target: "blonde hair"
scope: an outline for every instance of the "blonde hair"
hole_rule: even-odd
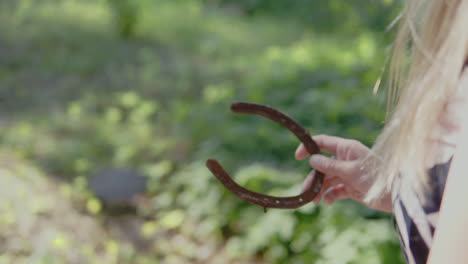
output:
[[[429,150],[427,139],[436,125],[438,117],[450,95],[454,93],[460,78],[460,74],[468,53],[468,0],[406,0],[406,5],[399,18],[399,31],[393,47],[393,55],[390,67],[390,76],[388,98],[387,120],[384,128],[373,147],[371,156],[368,160],[371,170],[370,176],[373,183],[366,196],[366,202],[376,201],[384,195],[390,192],[398,175],[409,178],[420,196],[427,188],[428,180],[426,175],[425,158]]]

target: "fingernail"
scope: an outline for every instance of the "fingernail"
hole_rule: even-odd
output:
[[[324,197],[326,197],[330,195],[330,194],[334,189],[334,187],[330,187],[324,191],[323,196]]]
[[[325,200],[328,205],[331,205],[333,203],[336,198],[336,196],[333,191],[334,191],[333,189],[331,190],[327,193],[323,196],[325,196]]]
[[[295,158],[298,159],[299,157],[299,153],[300,145],[296,150],[294,154]]]
[[[297,147],[295,152],[297,153],[300,149],[302,145],[303,144],[299,144],[298,147]]]
[[[320,167],[322,160],[321,156],[319,154],[315,154],[311,156],[310,160],[310,164],[313,166],[315,166]]]

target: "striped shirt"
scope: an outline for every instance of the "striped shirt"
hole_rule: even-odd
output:
[[[398,233],[403,253],[408,264],[425,264],[427,260],[435,231],[439,214],[439,210],[451,161],[451,159],[445,163],[436,165],[429,170],[430,184],[430,189],[427,193],[426,201],[424,203],[416,196],[416,192],[411,189],[411,185],[403,177],[399,178],[396,189],[393,193],[394,221],[396,229]]]

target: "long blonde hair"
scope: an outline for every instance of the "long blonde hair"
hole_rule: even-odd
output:
[[[422,195],[426,189],[428,181],[426,174],[425,161],[426,154],[429,150],[427,139],[430,135],[432,129],[436,126],[438,117],[443,110],[444,104],[455,90],[459,81],[461,70],[468,54],[468,0],[406,0],[406,5],[399,19],[399,31],[393,47],[393,55],[390,67],[387,118],[385,126],[372,149],[373,153],[369,160],[373,185],[365,197],[368,202],[376,201],[385,194],[391,191],[396,178],[400,175],[409,178],[416,188],[416,192]]]

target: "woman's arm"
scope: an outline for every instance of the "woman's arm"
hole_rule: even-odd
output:
[[[468,103],[465,101],[463,105],[459,110],[465,115],[463,123],[459,141],[457,147],[448,176],[440,211],[439,219],[428,261],[429,264],[450,263],[468,263]],[[468,90],[468,81],[463,82],[463,88]],[[465,71],[465,80],[467,80],[468,71]]]

